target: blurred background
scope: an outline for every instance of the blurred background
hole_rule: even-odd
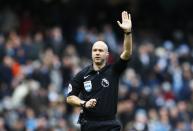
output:
[[[98,40],[103,40],[108,44],[110,51],[109,63],[113,63],[119,56],[122,50],[123,36],[123,32],[118,26],[116,21],[121,19],[121,12],[125,10],[131,13],[133,28],[133,41],[134,49],[132,59],[120,80],[119,90],[118,117],[123,126],[123,131],[128,131],[132,130],[141,131],[193,131],[193,18],[191,15],[193,4],[192,0],[122,0],[108,0],[98,1],[85,0],[81,1],[75,0],[1,0],[0,3],[0,131],[79,131],[79,126],[77,123],[80,108],[74,108],[66,104],[65,100],[67,93],[67,87],[70,80],[74,75],[91,62],[91,48],[93,43]]]

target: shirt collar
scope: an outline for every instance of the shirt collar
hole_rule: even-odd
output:
[[[109,65],[110,64],[107,64],[101,69],[97,71],[94,70],[93,65],[92,63],[89,67],[88,73],[89,71],[89,73],[94,72],[101,72],[105,70],[106,70]]]

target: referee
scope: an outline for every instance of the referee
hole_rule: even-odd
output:
[[[107,65],[107,61],[109,54],[107,45],[102,41],[98,41],[93,44],[92,51],[92,63],[90,66],[86,67],[75,76],[71,81],[69,85],[68,90],[67,103],[68,103],[74,106],[78,106],[83,107],[79,117],[79,122],[81,125],[81,131],[120,131],[121,127],[120,123],[116,119],[117,106],[118,98],[118,90],[119,78],[123,71],[126,69],[128,61],[129,61],[132,53],[132,39],[131,28],[132,26],[130,14],[123,10],[122,15],[122,24],[118,20],[117,22],[120,27],[124,32],[124,41],[123,50],[118,61],[111,65]]]

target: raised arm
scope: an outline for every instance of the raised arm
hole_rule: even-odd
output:
[[[132,25],[131,18],[130,14],[129,14],[125,11],[123,11],[122,14],[122,23],[118,21],[117,22],[120,28],[123,29],[124,33],[124,38],[123,47],[123,51],[120,56],[122,58],[120,59],[127,60],[128,60],[132,54],[132,31],[131,33]]]

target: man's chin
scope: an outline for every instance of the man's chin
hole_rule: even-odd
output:
[[[101,65],[103,64],[100,62],[95,62],[95,64],[100,66]]]
[[[99,60],[100,59],[96,60],[95,58],[94,63],[94,64],[99,65],[97,66],[103,65],[105,61],[101,59]]]
[[[100,65],[98,66],[102,65],[102,62],[100,61],[96,61],[94,62],[96,65]]]

